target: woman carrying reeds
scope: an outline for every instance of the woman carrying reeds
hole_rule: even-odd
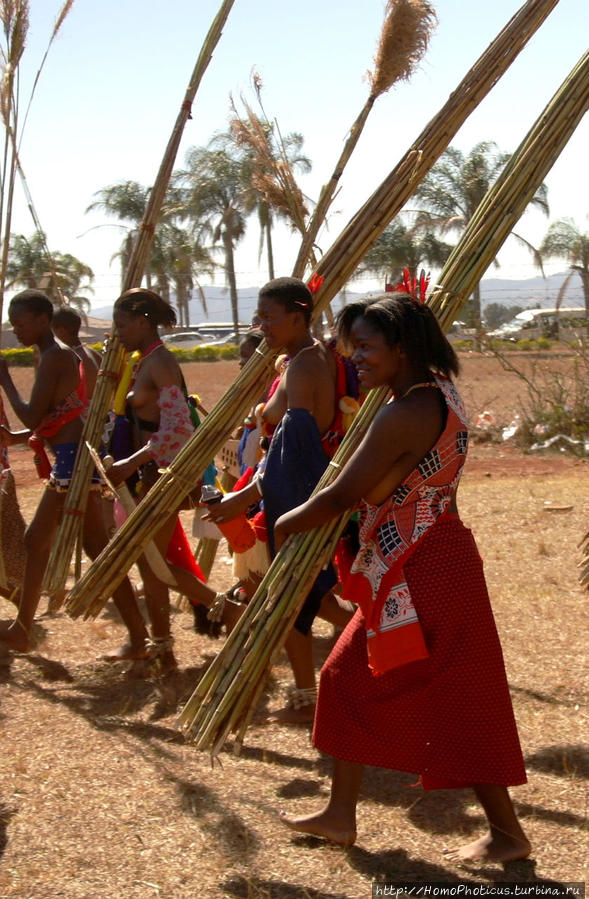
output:
[[[194,432],[181,369],[174,356],[163,344],[158,333],[158,325],[169,326],[175,324],[176,314],[172,307],[151,290],[134,288],[124,292],[114,305],[114,321],[121,344],[129,351],[138,351],[140,355],[126,399],[129,424],[128,455],[118,459],[108,472],[114,486],[139,476],[140,486],[148,490],[158,476],[158,468],[167,466]],[[200,580],[198,569],[188,549],[186,538],[175,509],[170,509],[170,515],[158,527],[154,541],[167,563],[179,590],[192,602],[212,607],[218,595]],[[155,575],[144,557],[138,560],[152,632],[149,649],[161,672],[176,667],[170,628],[169,587]],[[238,617],[239,608],[228,601],[225,605],[225,618]]]
[[[29,652],[32,626],[40,599],[43,579],[52,544],[63,510],[82,433],[82,419],[87,407],[82,365],[73,351],[57,343],[52,330],[53,305],[44,292],[29,288],[13,297],[9,306],[9,318],[19,343],[39,349],[40,358],[29,401],[24,401],[14,383],[4,359],[0,360],[0,382],[15,413],[25,426],[24,430],[13,432],[0,426],[0,443],[5,446],[26,442],[34,446],[39,476],[45,480],[45,486],[35,513],[24,534],[25,562],[17,616],[13,623],[0,625],[0,640],[16,651]],[[129,581],[125,576],[113,594],[113,599],[129,633],[129,641],[114,654],[121,659],[133,660],[145,658],[146,629]],[[108,542],[101,500],[101,486],[95,477],[85,507],[83,526],[83,546],[89,558],[96,558]],[[46,452],[47,445],[55,459],[52,467]]]
[[[271,280],[260,289],[257,310],[261,331],[269,348],[284,349],[289,360],[274,387],[271,397],[265,404],[262,417],[267,424],[275,428],[266,459],[263,476],[241,490],[225,498],[209,511],[210,520],[223,523],[242,513],[253,503],[263,498],[270,553],[274,555],[273,525],[280,514],[308,498],[328,464],[330,455],[337,449],[338,392],[342,379],[338,376],[342,361],[328,346],[313,337],[310,328],[313,305],[312,293],[304,282],[296,278],[282,277]],[[338,580],[332,570],[322,571],[314,584],[288,637],[285,646],[293,671],[295,686],[290,688],[287,706],[273,714],[274,719],[287,724],[305,724],[313,721],[316,696],[311,627],[318,612],[336,625],[345,626],[351,614],[339,606],[331,591]]]
[[[335,757],[330,801],[320,813],[306,817],[280,816],[290,828],[350,845],[356,838],[356,808],[364,764],[420,773],[424,789],[472,787],[488,816],[489,834],[452,853],[462,859],[510,860],[526,856],[531,848],[514,813],[506,786],[523,783],[526,779],[499,642],[488,597],[481,560],[471,534],[458,518],[455,496],[468,445],[464,407],[449,376],[458,371],[458,360],[430,308],[407,295],[398,293],[356,302],[339,313],[339,334],[353,349],[352,357],[364,388],[389,385],[394,397],[376,417],[355,454],[332,484],[276,522],[275,539],[316,527],[359,503],[361,512],[360,547],[344,592],[360,606],[322,670],[313,737],[316,747]]]

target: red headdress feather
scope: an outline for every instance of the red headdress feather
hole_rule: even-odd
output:
[[[312,294],[317,293],[324,281],[324,277],[321,276],[316,273],[314,273],[309,281],[307,285]]]
[[[411,277],[409,268],[403,268],[403,276],[400,282],[396,286],[386,285],[386,291],[399,292],[403,292],[408,294],[415,300],[424,303],[426,299],[426,293],[430,280],[430,273],[426,276],[423,268],[420,273],[419,282],[416,277],[412,278]]]

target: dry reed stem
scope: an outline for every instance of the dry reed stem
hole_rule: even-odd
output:
[[[396,214],[401,210],[418,184],[435,163],[464,122],[509,66],[556,5],[557,0],[529,0],[519,10],[477,61],[438,113],[429,123],[398,164],[356,214],[333,245],[322,258],[316,272],[325,279],[317,295],[319,301],[326,295],[331,300],[340,287],[350,278],[369,248]]]
[[[445,328],[449,327],[456,316],[457,309],[471,294],[530,201],[589,107],[589,52],[580,60],[545,108],[480,204],[458,244],[452,252],[440,276],[440,283],[432,294],[430,303]]]
[[[307,213],[303,195],[296,181],[290,164],[286,158],[276,159],[270,140],[273,129],[271,124],[260,119],[245,100],[242,100],[246,111],[247,121],[242,120],[233,104],[235,116],[231,121],[230,128],[237,145],[249,151],[252,166],[251,181],[252,185],[263,197],[270,207],[284,214],[295,229],[304,232]]]
[[[471,112],[497,81],[556,4],[557,0],[528,0],[483,54],[426,129],[383,183],[357,213],[320,262],[316,272],[326,279],[315,296],[315,314],[320,313],[349,278],[370,246],[410,196],[415,186],[433,165]],[[242,392],[249,372],[261,373],[257,359],[266,357],[270,363],[273,357],[262,344],[258,354],[254,354],[228,392],[173,462],[167,474],[163,475],[71,592],[67,609],[74,615],[83,614],[105,601],[118,581],[111,571],[118,560],[127,571],[141,553],[143,544],[153,530],[153,522],[163,512],[172,510],[161,498],[170,485],[170,498],[178,497],[178,504],[188,491],[182,486],[191,475],[195,479],[226,440],[247,407],[255,398],[255,393]]]
[[[293,271],[294,277],[303,277],[305,269],[311,258],[317,235],[326,218],[328,210],[333,200],[339,180],[357,144],[375,100],[400,79],[408,79],[426,51],[432,29],[437,19],[432,6],[424,0],[389,0],[385,14],[375,60],[375,73],[370,76],[371,92],[364,106],[351,128],[348,137],[328,183],[322,187],[319,199],[303,237]]]
[[[140,285],[148,260],[157,221],[169,183],[186,122],[191,116],[191,106],[235,0],[223,0],[211,25],[196,62],[150,195],[145,213],[124,279],[124,290]],[[46,573],[46,583],[52,586],[51,592],[56,593],[64,589],[75,542],[69,519],[84,512],[94,464],[87,453],[78,453],[72,476],[72,482],[66,498],[64,512]],[[123,353],[113,327],[113,334],[107,351],[103,356],[99,377],[81,439],[82,444],[88,443],[96,448],[100,445],[103,423],[110,408]]]
[[[22,140],[22,133],[26,124],[31,105],[35,94],[38,82],[45,65],[49,52],[54,40],[65,20],[69,14],[74,4],[74,0],[65,0],[58,15],[47,46],[40,65],[37,71],[33,84],[24,117],[19,143],[19,147]]]

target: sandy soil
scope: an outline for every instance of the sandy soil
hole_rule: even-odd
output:
[[[122,642],[122,628],[109,605],[94,622],[73,621],[62,613],[36,619],[36,648],[28,655],[11,657],[1,665],[3,750],[0,756],[0,898],[99,899],[196,899],[358,899],[370,896],[373,881],[485,885],[509,883],[545,889],[556,883],[587,880],[587,786],[589,775],[587,744],[587,640],[581,612],[588,596],[577,581],[578,544],[589,519],[589,466],[566,455],[524,456],[508,445],[473,444],[461,488],[461,515],[478,539],[498,625],[530,782],[513,791],[518,813],[534,847],[530,860],[475,870],[457,868],[443,857],[442,847],[468,841],[482,833],[484,820],[469,790],[423,793],[415,787],[415,775],[368,769],[362,790],[358,843],[348,851],[284,831],[277,822],[277,809],[306,813],[326,800],[330,763],[310,745],[308,731],[255,724],[248,732],[241,758],[224,751],[220,768],[182,740],[174,720],[222,642],[194,634],[191,616],[175,597],[172,626],[181,670],[163,682],[131,680],[123,669],[97,660],[102,651]],[[517,409],[519,385],[487,361],[467,356],[461,385],[473,416],[492,405],[494,414],[508,423]],[[186,365],[187,385],[211,407],[237,370],[236,362]],[[25,518],[35,508],[40,488],[25,447],[11,453]],[[283,690],[292,678],[285,657],[278,659],[256,719],[283,703]],[[319,621],[313,633],[318,667],[333,644],[332,627]],[[230,559],[222,543],[210,581],[223,589],[231,580]],[[32,372],[14,370],[24,392]],[[0,618],[12,614],[8,603],[0,599]],[[188,529],[191,513],[182,513]]]

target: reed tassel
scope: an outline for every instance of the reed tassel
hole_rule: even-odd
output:
[[[371,245],[410,196],[415,186],[433,165],[471,112],[506,70],[556,4],[557,0],[528,0],[483,54],[401,161],[357,213],[320,262],[316,273],[325,279],[315,295],[315,318],[347,281]],[[127,571],[141,554],[144,545],[152,534],[154,521],[162,514],[171,512],[188,492],[187,483],[195,481],[226,440],[247,409],[253,404],[266,365],[270,366],[274,357],[262,343],[224,396],[145,498],[72,590],[67,600],[68,611],[74,616],[95,614],[92,610],[100,609],[120,581],[120,569]]]
[[[232,658],[239,657],[239,670],[230,662],[234,680],[228,680],[228,667],[219,659],[216,670],[223,670],[222,701],[214,705],[218,694],[216,677],[210,677],[202,690],[199,686],[179,716],[178,724],[200,749],[208,749],[215,757],[231,732],[237,732],[233,752],[238,752],[270,667],[285,639],[320,564],[330,557],[336,537],[346,516],[310,532],[311,544],[305,546],[301,534],[291,537],[277,556],[252,602],[252,614],[248,617],[249,608],[230,638],[234,645],[245,645],[252,629],[252,620],[262,611],[266,613],[264,635],[245,656],[233,649]],[[589,52],[578,63],[536,122],[493,187],[487,193],[441,276],[441,286],[428,302],[436,311],[444,313],[445,327],[449,326],[469,294],[479,269],[488,267],[550,168],[589,106]],[[316,490],[320,490],[336,477],[338,469],[349,458],[386,396],[373,390]],[[580,564],[582,585],[589,583],[589,534],[582,541],[584,557]],[[291,577],[281,594],[270,601],[271,585],[276,585],[287,571]],[[496,208],[503,209],[506,196],[511,211],[506,224],[500,227],[504,214],[498,213],[499,221],[487,213]],[[459,266],[463,251],[466,271],[462,273]],[[446,306],[441,305],[439,296],[447,299]],[[289,553],[291,546],[296,546],[293,558]],[[476,261],[472,249],[473,245],[477,246]],[[202,716],[201,707],[206,707],[206,718]]]
[[[157,221],[169,183],[185,125],[191,115],[192,104],[235,0],[224,0],[211,25],[196,62],[159,169],[124,279],[124,290],[140,286],[148,260]],[[74,518],[84,513],[93,469],[93,462],[87,453],[78,453],[70,487],[66,498],[63,517],[45,575],[45,589],[51,593],[58,593],[65,585],[75,542]],[[96,448],[100,445],[104,421],[110,408],[124,354],[114,330],[103,357],[88,417],[80,440]]]
[[[318,232],[325,220],[342,174],[354,151],[375,101],[400,80],[408,80],[425,54],[433,27],[437,20],[433,7],[425,0],[388,0],[376,56],[374,73],[370,73],[370,93],[363,108],[349,131],[349,135],[329,181],[321,190],[320,197],[305,231],[293,271],[293,276],[302,278],[310,259]]]

